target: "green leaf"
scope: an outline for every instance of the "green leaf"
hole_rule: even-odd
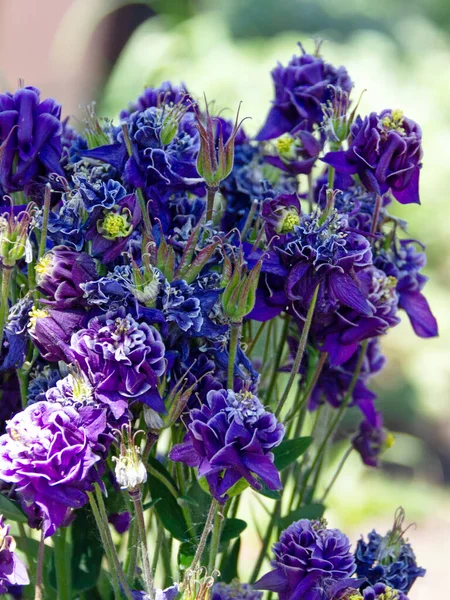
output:
[[[308,448],[312,442],[312,437],[307,436],[289,440],[285,440],[277,447],[273,449],[274,459],[275,465],[280,472],[298,459]]]
[[[152,475],[148,474],[147,481],[149,491],[153,500],[160,499],[154,506],[157,513],[165,529],[175,538],[181,541],[185,541],[189,540],[188,527],[182,510],[175,497],[164,483]]]
[[[175,481],[166,468],[162,463],[153,457],[149,456],[147,461],[150,467],[156,471],[170,484],[177,490],[177,486]]]
[[[263,483],[262,486],[261,490],[258,490],[258,493],[270,499],[275,500],[279,500],[281,497],[281,491],[270,490],[267,486],[267,485]]]
[[[230,583],[233,579],[238,578],[238,563],[239,555],[241,544],[241,538],[239,537],[234,543],[232,547],[230,552],[224,553],[223,559],[220,568],[221,577],[221,581],[226,583]]]
[[[322,504],[309,504],[293,511],[287,515],[283,517],[281,517],[278,521],[279,526],[283,529],[287,528],[290,525],[294,522],[300,519],[320,519],[323,515],[326,507]]]
[[[190,566],[194,558],[196,550],[196,546],[192,542],[188,541],[189,542],[184,542],[180,545],[178,553],[178,563],[180,570],[184,571]]]
[[[5,519],[18,522],[27,523],[28,520],[26,515],[17,504],[4,495],[0,495],[0,514],[2,514]]]
[[[227,494],[230,498],[236,496],[240,494],[246,489],[249,487],[249,483],[243,478],[242,478],[236,482],[227,492]]]
[[[221,542],[226,542],[234,538],[239,537],[242,532],[247,528],[247,524],[244,520],[236,518],[227,518],[224,523],[221,536]]]

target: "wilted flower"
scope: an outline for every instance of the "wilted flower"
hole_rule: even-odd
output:
[[[303,519],[292,524],[281,534],[280,539],[273,547],[275,558],[272,562],[274,570],[263,576],[254,586],[258,589],[273,591],[278,593],[280,600],[294,600],[298,598],[305,600],[329,600],[329,593],[336,581],[341,582],[351,577],[355,570],[355,563],[348,538],[338,529],[328,529],[325,523]]]
[[[3,515],[0,515],[0,594],[7,594],[9,586],[20,585],[28,585],[30,582],[25,566],[16,553],[16,544],[14,538],[9,534],[10,526],[3,523]]]
[[[135,492],[147,479],[147,473],[146,468],[140,456],[140,450],[136,444],[135,439],[139,431],[132,435],[131,430],[131,426],[128,424],[122,427],[120,435],[121,439],[120,446],[120,453],[118,457],[113,457],[113,461],[116,463],[115,470],[115,474],[116,480],[121,489],[127,490],[131,493]]]
[[[170,452],[170,458],[175,461],[183,462],[192,467],[198,467],[199,476],[206,477],[213,495],[221,502],[225,501],[227,491],[243,477],[256,490],[262,489],[258,478],[273,490],[280,489],[281,484],[278,472],[273,463],[272,449],[281,443],[284,435],[284,426],[279,423],[274,415],[266,411],[257,397],[249,392],[236,393],[230,390],[210,391],[207,395],[207,402],[199,409],[193,409],[190,413],[190,423],[183,443],[175,445]]]
[[[102,468],[102,458],[105,453],[108,439],[105,433],[107,429],[106,410],[89,406],[76,409],[71,406],[64,406],[58,403],[38,402],[28,407],[10,420],[7,426],[7,432],[0,437],[0,478],[4,481],[14,484],[23,501],[25,510],[37,508],[43,521],[43,528],[46,536],[52,535],[58,527],[62,526],[70,514],[70,510],[84,505],[88,500],[86,492],[92,491],[94,482],[101,482],[98,470]]]

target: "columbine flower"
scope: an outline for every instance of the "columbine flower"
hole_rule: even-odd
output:
[[[337,600],[408,600],[407,596],[402,592],[391,587],[383,583],[377,583],[372,586],[365,587],[361,593],[357,593],[353,592],[338,598]]]
[[[29,318],[29,313],[33,305],[33,301],[27,296],[15,302],[10,309],[4,331],[6,339],[6,354],[0,364],[2,370],[6,370],[12,367],[20,368],[23,364],[26,356],[28,340],[27,329]]]
[[[138,431],[132,435],[131,430],[131,426],[128,424],[122,427],[120,434],[121,439],[120,446],[120,453],[119,457],[112,457],[116,464],[115,469],[115,477],[121,489],[129,491],[131,493],[135,492],[147,479],[147,472],[144,463],[142,462],[139,449],[135,442],[136,436],[142,432]]]
[[[266,162],[275,167],[293,175],[310,174],[322,148],[322,144],[308,131],[299,131],[296,135],[284,134],[274,141],[273,148],[268,147],[265,158]]]
[[[331,65],[324,62],[320,56],[307,54],[299,43],[302,55],[293,57],[285,68],[280,63],[272,72],[272,77],[275,89],[275,97],[265,124],[257,136],[257,140],[266,140],[276,138],[286,133],[294,133],[300,130],[312,131],[314,125],[320,124],[323,119],[323,106],[334,98],[335,88],[341,88],[345,92],[349,93],[352,87],[352,83],[344,67],[335,68]]]
[[[339,529],[326,529],[326,523],[303,519],[292,524],[281,534],[280,539],[273,547],[275,558],[272,562],[274,570],[263,576],[254,586],[258,589],[278,592],[280,600],[294,600],[298,598],[305,600],[330,600],[329,592],[337,581],[344,581],[355,572],[355,564],[348,539]]]
[[[211,591],[211,600],[261,600],[263,593],[253,589],[251,585],[235,580],[229,584],[226,584],[221,582],[214,585]]]
[[[295,231],[295,227],[300,224],[300,216],[301,210],[299,198],[297,194],[281,194],[274,197],[268,197],[262,202],[261,215],[265,223],[266,237],[269,243],[275,235],[286,235]]]
[[[34,343],[39,350],[43,358],[50,362],[65,361],[67,357],[65,349],[72,335],[72,333],[82,327],[86,319],[85,313],[81,312],[64,310],[48,309],[33,307],[29,314],[28,331]]]
[[[254,489],[262,489],[258,478],[273,490],[280,489],[281,484],[278,472],[274,465],[271,450],[281,442],[284,435],[284,426],[279,423],[274,415],[266,411],[257,397],[249,392],[236,393],[230,390],[210,391],[207,395],[207,402],[199,409],[193,409],[190,413],[190,423],[183,443],[175,445],[170,452],[170,458],[175,461],[183,462],[193,467],[198,467],[199,476],[205,476],[209,484],[212,495],[221,502],[226,501],[226,492],[243,477]]]
[[[83,201],[84,207],[88,213],[92,213],[96,208],[111,209],[121,200],[126,196],[126,190],[119,182],[113,179],[102,180],[91,182],[81,175],[76,175],[74,179],[77,185],[77,192],[81,197]]]
[[[16,216],[12,207],[8,213],[0,214],[0,264],[7,268],[13,267],[20,259],[25,258],[25,262],[31,262],[32,258],[31,253],[32,253],[31,244],[29,240],[29,231],[32,220],[32,206],[30,203],[25,211],[21,212]]]
[[[178,584],[173,585],[163,590],[159,589],[156,589],[154,595],[154,600],[173,600],[178,593],[179,589]],[[150,595],[145,592],[141,591],[131,591],[133,600],[150,600]]]
[[[102,459],[106,450],[106,411],[90,406],[76,409],[71,406],[64,406],[58,403],[38,402],[28,407],[10,420],[7,426],[7,432],[0,437],[0,477],[3,481],[14,484],[23,501],[25,510],[30,511],[37,509],[43,521],[43,528],[46,536],[52,535],[68,518],[71,510],[83,506],[88,500],[86,492],[92,491],[94,482],[100,482],[98,470],[102,465]]]
[[[107,404],[115,418],[120,418],[126,411],[130,402],[137,401],[145,403],[158,412],[165,413],[165,407],[158,390],[158,378],[164,374],[166,368],[164,343],[159,333],[153,326],[138,322],[122,308],[116,312],[110,312],[90,320],[86,329],[75,332],[66,351],[69,360],[77,362],[95,389],[97,399]]]
[[[13,192],[27,188],[40,176],[46,177],[53,172],[63,176],[60,161],[62,152],[61,143],[62,125],[60,121],[61,107],[51,97],[40,102],[40,91],[32,86],[17,90],[14,94],[6,93],[0,95],[0,113],[1,121],[0,142],[2,146],[2,164],[0,172],[0,182],[4,190]]]
[[[186,106],[190,112],[194,111],[192,98],[187,91],[184,85],[178,86],[173,85],[170,81],[164,81],[160,87],[154,88],[150,87],[146,88],[141,96],[134,102],[130,103],[128,110],[122,110],[119,116],[123,119],[129,117],[131,113],[138,112],[142,112],[151,107],[159,107],[164,106],[171,107],[180,103]]]
[[[95,399],[94,390],[87,377],[81,372],[75,372],[68,375],[64,378],[57,381],[54,386],[48,389],[45,394],[45,399],[50,402],[56,402],[64,405],[73,406],[77,408],[88,405],[96,405],[97,403]]]
[[[3,515],[0,515],[0,594],[7,594],[9,586],[18,585],[28,585],[30,582],[25,566],[16,553],[16,544],[14,538],[9,534],[10,526],[3,523]]]
[[[322,160],[340,172],[351,174],[357,174],[366,188],[379,194],[383,194],[390,190],[395,198],[402,204],[413,203],[420,203],[419,196],[419,176],[422,154],[422,134],[419,125],[404,116],[401,110],[384,110],[380,114],[372,113],[363,119],[359,116],[351,127],[350,145],[347,151],[328,152]]]
[[[380,463],[380,457],[382,453],[393,445],[394,441],[393,435],[383,427],[383,419],[381,413],[375,411],[374,414],[366,418],[361,422],[358,433],[352,440],[353,445],[360,455],[364,463],[368,466],[379,467]]]
[[[71,308],[75,306],[85,304],[83,297],[84,292],[81,286],[84,283],[97,279],[97,273],[94,260],[88,254],[76,252],[64,246],[54,248],[43,256],[37,263],[35,269],[38,289],[48,297],[41,301],[58,309]]]
[[[417,578],[425,576],[425,569],[418,567],[414,553],[410,544],[405,540],[403,527],[404,517],[404,511],[400,508],[396,513],[393,529],[383,536],[373,530],[368,536],[367,542],[362,538],[358,541],[355,554],[357,576],[367,578],[371,585],[382,582],[401,592],[408,593]]]

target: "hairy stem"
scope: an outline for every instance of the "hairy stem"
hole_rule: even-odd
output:
[[[228,370],[227,385],[228,389],[233,390],[234,388],[234,374],[237,352],[241,330],[241,323],[239,324],[232,323],[230,329],[230,340],[229,355]]]
[[[213,524],[219,505],[217,501],[213,497],[210,507],[202,534],[192,563],[189,570],[194,572],[201,559],[206,545],[207,539],[212,528]],[[184,582],[186,584],[186,576]]]
[[[67,528],[60,528],[57,533],[53,536],[55,565],[57,585],[58,595],[58,600],[71,600],[72,596],[71,565],[70,547],[66,542]]]
[[[42,529],[41,535],[41,539],[39,544],[37,564],[36,574],[35,589],[35,600],[42,600],[42,591],[43,569],[44,554],[45,546],[45,541],[44,532]]]
[[[0,298],[0,349],[2,344],[4,329],[8,313],[8,300],[11,278],[12,273],[13,269],[9,267],[3,267],[2,272],[2,276]]]
[[[150,564],[147,540],[147,535],[145,523],[140,488],[134,493],[129,493],[133,503],[138,526],[139,541],[141,552],[141,556],[146,590],[150,597],[150,600],[153,600],[155,595],[155,590],[153,576]]]

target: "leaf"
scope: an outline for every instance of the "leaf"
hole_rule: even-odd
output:
[[[246,521],[236,518],[227,518],[224,523],[221,536],[221,542],[226,542],[234,538],[239,537],[242,532],[246,529],[247,525]]]
[[[298,459],[308,448],[312,442],[312,437],[307,436],[289,440],[285,440],[277,447],[273,449],[274,459],[275,465],[280,472]]]
[[[260,494],[270,499],[275,500],[279,500],[281,497],[281,492],[279,491],[270,490],[267,485],[266,486],[263,482],[261,490],[254,490],[256,491]]]
[[[182,510],[175,497],[164,483],[152,475],[148,474],[147,480],[148,488],[153,500],[160,499],[154,506],[157,513],[165,529],[175,538],[181,541],[189,541],[188,527]]]
[[[223,559],[220,566],[221,580],[226,583],[230,583],[233,579],[238,578],[238,562],[240,549],[241,545],[241,541],[240,536],[234,543],[232,547],[230,552],[224,553]]]
[[[184,542],[180,545],[178,553],[178,565],[182,571],[190,567],[195,555],[196,550],[196,546],[192,542],[188,541],[189,542]]]
[[[323,515],[326,507],[322,504],[309,504],[293,511],[287,515],[283,517],[281,517],[278,521],[279,526],[283,529],[287,528],[292,523],[301,519],[313,519],[311,520],[320,519]]]
[[[150,467],[156,471],[168,482],[177,490],[177,486],[175,481],[166,468],[162,463],[155,458],[150,456],[147,460]]]
[[[0,494],[0,514],[3,514],[4,518],[9,520],[18,522],[27,523],[28,519],[26,515],[18,505],[7,497]]]

